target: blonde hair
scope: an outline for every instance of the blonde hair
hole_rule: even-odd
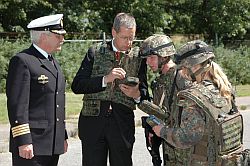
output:
[[[220,66],[216,63],[212,61],[211,64],[210,70],[208,71],[210,76],[211,76],[213,82],[218,86],[221,96],[225,97],[228,101],[231,101],[232,95],[232,86],[227,77]]]

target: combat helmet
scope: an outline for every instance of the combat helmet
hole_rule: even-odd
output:
[[[172,41],[169,36],[164,35],[156,34],[154,35],[153,35],[144,40],[140,48],[140,55],[142,58],[146,58],[150,56],[151,55],[157,55],[161,57],[166,57],[171,56],[176,54],[176,51],[174,45]]]
[[[211,62],[212,60],[215,56],[213,52],[213,49],[204,42],[200,40],[195,40],[186,43],[178,50],[178,54],[176,54],[176,64],[178,64],[179,68],[183,67],[187,68],[189,72],[192,79],[192,81],[196,81],[196,76],[209,70],[211,65]],[[199,69],[193,73],[191,69],[194,66],[199,64],[201,64],[201,65],[200,69]]]
[[[204,42],[200,40],[196,40],[188,42],[181,47],[178,51],[178,53],[176,57],[176,63],[180,65],[178,66],[184,66],[182,67],[190,68],[198,64],[200,64],[206,61],[208,61],[214,58],[215,56],[213,52],[213,49]]]

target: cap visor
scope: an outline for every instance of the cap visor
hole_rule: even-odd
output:
[[[62,35],[66,34],[66,31],[63,29],[59,30],[50,30],[51,32],[57,34]]]

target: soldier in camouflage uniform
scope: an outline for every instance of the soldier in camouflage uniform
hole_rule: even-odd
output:
[[[181,47],[177,59],[182,70],[182,74],[194,84],[182,91],[178,92],[178,105],[182,107],[182,111],[179,112],[180,120],[179,126],[173,128],[168,126],[160,125],[153,127],[154,132],[165,140],[174,147],[181,149],[191,148],[189,165],[196,166],[208,165],[211,166],[227,166],[244,165],[243,157],[239,155],[242,150],[242,138],[243,126],[242,117],[235,106],[234,101],[234,97],[231,85],[221,68],[213,61],[214,55],[213,51],[204,41],[196,40],[187,43]]]
[[[129,14],[123,13],[119,13],[114,20],[112,31],[113,39],[109,42],[98,43],[89,49],[74,79],[71,87],[73,92],[77,94],[84,94],[83,101],[83,105],[79,119],[78,127],[79,129],[79,137],[82,142],[82,164],[85,166],[102,166],[107,165],[107,159],[108,155],[110,166],[132,166],[132,152],[135,139],[134,134],[135,134],[134,113],[136,103],[149,97],[147,89],[146,70],[146,61],[138,57],[139,47],[132,47],[132,43],[135,35],[136,27],[136,23],[134,17]]]
[[[153,103],[157,105],[169,115],[169,118],[163,119],[168,127],[176,127],[178,120],[179,122],[178,116],[179,112],[177,108],[176,101],[176,95],[178,91],[183,89],[188,83],[188,81],[185,81],[178,71],[176,65],[172,59],[176,52],[174,45],[169,37],[165,35],[156,34],[147,38],[142,44],[140,49],[141,51],[141,55],[143,58],[147,58],[147,65],[158,75],[155,80],[151,84],[152,91],[153,97]],[[185,150],[178,149],[174,147],[165,141],[162,141],[164,165],[171,166],[184,165],[188,159],[186,157],[189,151]],[[152,110],[148,110],[143,104],[138,105],[141,110],[150,114],[152,113]]]

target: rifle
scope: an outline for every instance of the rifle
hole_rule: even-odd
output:
[[[152,128],[148,123],[150,116],[142,116],[141,118],[142,122],[142,126],[144,129],[145,136],[146,140],[146,143],[147,149],[152,157],[152,160],[153,166],[161,166],[162,161],[160,155],[159,148],[161,144],[162,138],[158,137],[154,132],[152,129]],[[152,133],[153,135],[153,137],[151,137],[151,141],[149,141],[149,134]]]
[[[139,109],[144,112],[150,115],[153,115],[159,119],[163,120],[163,121],[169,118],[170,113],[166,110],[168,109],[161,108],[155,104],[152,103],[152,102],[145,100],[143,100],[138,106]]]

